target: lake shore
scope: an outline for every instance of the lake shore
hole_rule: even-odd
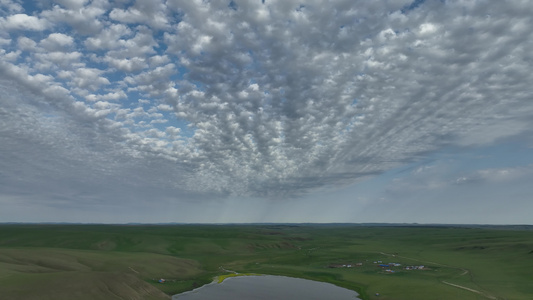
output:
[[[194,290],[171,296],[173,300],[197,300],[215,297],[220,300],[241,299],[304,299],[308,300],[317,299],[332,298],[342,300],[344,299],[349,300],[360,299],[357,292],[334,285],[330,283],[309,280],[305,279],[282,276],[255,274],[231,274],[218,276],[210,283]]]

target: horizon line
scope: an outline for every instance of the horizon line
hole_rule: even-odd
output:
[[[137,222],[115,223],[87,222],[59,222],[0,222],[0,225],[108,225],[112,226],[137,225],[159,226],[172,225],[348,225],[371,226],[441,226],[456,226],[454,227],[466,226],[529,226],[533,227],[533,224],[523,224],[518,223],[514,224],[502,224],[480,223],[436,223],[402,222],[398,223],[384,222],[306,222]]]

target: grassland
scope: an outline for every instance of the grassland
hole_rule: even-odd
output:
[[[533,299],[533,231],[480,228],[440,227],[393,227],[337,225],[209,225],[143,226],[94,225],[1,225],[0,230],[0,294],[3,299],[170,299],[169,295],[189,290],[210,282],[217,276],[234,276],[234,272],[243,273],[282,275],[324,281],[355,290],[365,299]],[[384,264],[394,262],[402,266],[379,267],[378,260]],[[405,270],[406,266],[425,265],[423,269]],[[158,282],[163,277],[166,283]]]

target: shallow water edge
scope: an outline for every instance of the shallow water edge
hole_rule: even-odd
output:
[[[251,275],[247,276],[238,276],[226,278],[219,284],[217,278],[211,283],[190,291],[172,296],[172,300],[189,300],[212,299],[228,300],[232,299],[251,299],[255,300],[280,299],[302,300],[323,299],[354,300],[360,299],[357,292],[328,283],[298,278],[269,275]]]

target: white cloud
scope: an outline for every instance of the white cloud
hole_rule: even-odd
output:
[[[146,63],[145,59],[137,57],[129,58],[131,59],[125,58],[119,59],[110,57],[106,57],[104,60],[108,62],[110,66],[115,68],[121,71],[130,73],[137,72],[149,66]]]
[[[121,47],[126,41],[121,38],[123,37],[131,35],[132,31],[126,25],[122,24],[111,24],[95,36],[87,38],[85,44],[89,50],[102,49],[113,49]]]
[[[165,65],[171,62],[170,58],[166,55],[155,55],[149,58],[150,64],[153,67],[163,65]]]
[[[83,54],[77,51],[67,52],[68,53],[56,51],[55,52],[41,53],[35,53],[36,60],[35,65],[38,69],[48,70],[56,68],[71,68],[75,64],[81,60]]]
[[[56,24],[59,23],[65,23],[72,27],[77,33],[84,34],[96,34],[102,30],[103,25],[100,19],[106,12],[109,5],[107,0],[96,0],[91,2],[86,6],[82,5],[86,2],[80,1],[63,1],[63,4],[67,7],[65,8],[55,4],[51,9],[42,11],[41,15],[52,23]]]
[[[9,16],[5,18],[0,18],[0,28],[7,30],[22,30],[39,31],[43,31],[50,27],[50,23],[47,21],[34,16],[30,16],[25,14],[15,14]]]
[[[79,9],[84,7],[85,5],[89,0],[56,0],[56,2],[60,4],[69,9]]]
[[[3,12],[4,14],[9,13],[14,13],[23,12],[23,10],[24,10],[20,4],[14,1],[10,0],[0,0],[0,12]]]
[[[10,44],[11,43],[11,39],[0,38],[0,45],[5,46]]]
[[[153,28],[160,29],[168,27],[169,23],[166,14],[167,9],[165,3],[159,0],[156,1],[152,0],[136,0],[134,5],[126,9],[113,8],[109,15],[111,19],[125,23],[144,24],[149,25]]]
[[[161,104],[157,106],[157,110],[158,109],[162,111],[173,111],[173,109],[170,105],[166,104]]]
[[[164,66],[159,66],[152,70],[147,71],[139,74],[133,77],[129,80],[129,84],[134,85],[136,89],[149,93],[153,95],[158,95],[161,91],[165,91],[171,84],[169,80],[169,77],[176,72],[174,64],[171,63]]]
[[[41,46],[48,51],[61,51],[66,50],[74,44],[73,38],[67,35],[60,33],[52,33],[46,38],[42,40],[41,39],[40,46]]]
[[[2,55],[3,59],[5,59],[7,61],[15,61],[20,57],[21,51],[19,50],[6,53],[4,49],[0,50],[0,55]]]
[[[170,126],[166,128],[166,133],[173,137],[174,137],[178,136],[181,131],[181,129],[180,128],[172,127],[174,126]]]
[[[121,90],[120,91],[112,92],[103,95],[91,94],[86,95],[85,98],[86,99],[93,102],[101,100],[108,101],[117,101],[121,99],[127,98],[127,96],[125,92]],[[103,83],[109,83],[107,82],[109,81],[105,82]]]
[[[18,40],[17,39],[19,49],[24,50],[35,51],[36,43],[35,41],[26,37],[19,37]]]
[[[419,33],[422,35],[430,35],[435,33],[438,29],[438,27],[431,23],[424,23],[419,26]]]
[[[74,77],[71,80],[71,82],[80,88],[95,91],[102,85],[106,85],[111,84],[107,78],[100,76],[104,71],[98,69],[92,68],[80,68],[75,71]]]

